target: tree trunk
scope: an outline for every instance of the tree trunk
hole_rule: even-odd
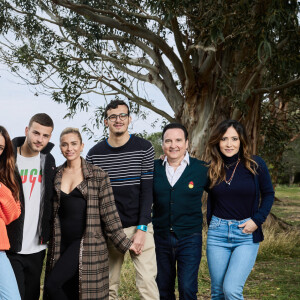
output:
[[[211,89],[207,85],[203,86],[200,93],[191,97],[191,99],[187,99],[183,106],[181,115],[176,118],[181,120],[180,121],[188,130],[190,143],[189,148],[190,154],[195,157],[203,159],[208,139],[214,127],[222,121],[226,119],[230,119],[234,118],[233,113],[233,108],[229,104],[229,100],[224,97],[218,95],[217,90],[212,87],[216,84],[211,82]],[[255,155],[257,152],[257,145],[260,122],[260,98],[257,95],[249,100],[249,108],[252,112],[245,119],[241,116],[239,121],[244,125],[249,136],[253,152]]]
[[[211,121],[215,115],[216,100],[212,101],[214,92],[210,96],[204,88],[200,97],[196,95],[184,103],[181,119],[182,124],[185,125],[188,131],[190,144],[189,146],[190,154],[195,157],[199,158],[203,157],[208,138],[209,138],[210,131],[211,125],[212,127]],[[205,94],[206,98],[206,101],[203,99]],[[197,105],[200,101],[201,105]]]
[[[223,49],[219,49],[215,55],[211,71],[204,73],[200,71],[208,55],[200,51],[193,61],[193,67],[198,75],[194,81],[191,80],[186,82],[193,82],[193,86],[184,86],[186,97],[182,106],[174,117],[179,121],[188,129],[190,145],[190,155],[200,158],[204,157],[205,148],[212,129],[223,120],[228,119],[235,119],[243,123],[252,142],[253,153],[257,154],[257,143],[259,135],[260,123],[260,111],[262,95],[251,95],[246,99],[239,99],[243,108],[242,112],[237,105],[232,103],[232,97],[236,97],[243,94],[246,89],[260,87],[261,79],[260,73],[253,77],[254,70],[254,66],[247,66],[233,81],[229,83],[227,74],[235,73],[234,67],[243,61],[245,57],[253,55],[253,50],[247,43],[238,49],[234,48]]]
[[[295,177],[295,173],[293,172],[294,173],[290,173],[289,176],[289,186],[293,185]]]

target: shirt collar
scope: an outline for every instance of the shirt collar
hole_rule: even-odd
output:
[[[188,166],[190,163],[190,159],[188,151],[186,151],[186,153],[182,161],[181,160],[181,164],[184,160]],[[165,156],[165,157],[162,164],[165,165],[166,162],[168,166],[169,164],[167,160],[167,156]]]

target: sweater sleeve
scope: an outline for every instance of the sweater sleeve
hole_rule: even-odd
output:
[[[5,225],[9,224],[20,216],[21,212],[20,205],[19,201],[16,201],[13,196],[11,192],[4,184],[0,183],[0,218],[4,221]]]
[[[261,198],[261,202],[258,210],[254,215],[252,218],[255,223],[259,226],[263,224],[267,217],[270,212],[272,205],[274,201],[274,191],[269,172],[265,162],[260,157],[256,157],[256,160],[259,166],[257,171],[259,175],[256,175],[258,179],[259,187]]]
[[[143,156],[142,163],[141,183],[140,186],[140,206],[139,221],[139,225],[146,225],[151,222],[151,210],[153,202],[153,184],[154,162],[154,150],[152,145],[150,143],[150,146],[145,152]]]
[[[104,224],[104,230],[106,234],[111,240],[115,246],[120,252],[125,253],[129,249],[132,244],[131,240],[127,238],[123,230],[121,222],[115,203],[113,192],[108,174],[104,171],[104,177],[101,181],[99,191],[100,209],[100,213],[101,219]]]
[[[92,153],[91,149],[90,149],[87,154],[86,157],[86,161],[89,163],[93,164]]]

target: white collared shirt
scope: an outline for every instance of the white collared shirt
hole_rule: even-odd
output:
[[[176,170],[171,166],[169,164],[167,160],[167,156],[165,156],[163,163],[166,167],[166,174],[169,182],[172,187],[173,187],[181,176],[184,171],[186,167],[186,166],[190,164],[190,161],[188,152],[187,151],[183,159],[180,164],[176,169]]]

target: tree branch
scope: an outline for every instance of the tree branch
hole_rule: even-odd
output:
[[[208,74],[215,65],[216,59],[216,53],[213,51],[209,51],[206,58],[205,59],[204,63],[201,66],[199,72],[199,76],[201,80],[205,80]]]
[[[292,80],[284,84],[277,86],[275,86],[267,88],[262,88],[256,89],[252,91],[252,94],[256,94],[271,93],[285,89],[296,85],[300,85],[300,78],[294,80]]]
[[[165,64],[161,56],[158,56],[159,60],[157,67],[159,68],[159,73],[164,79],[163,83],[165,84],[160,87],[159,87],[163,94],[166,98],[176,115],[184,102],[184,98],[183,97],[179,91],[168,68]]]
[[[210,46],[206,47],[201,45],[202,44],[197,44],[199,45],[193,45],[189,46],[187,50],[187,54],[189,55],[195,50],[203,50],[205,52],[211,52],[209,51],[215,52],[217,51],[215,47],[214,46]]]
[[[260,73],[263,69],[265,65],[266,61],[262,61],[256,68],[254,73],[250,78],[244,88],[244,92],[245,91],[250,88],[255,81],[259,75]],[[288,42],[288,37],[287,37],[279,43],[276,48],[279,50]]]
[[[56,4],[67,8],[78,13],[78,14],[89,18],[89,19],[101,24],[127,33],[133,36],[137,36],[150,42],[158,47],[168,58],[173,65],[181,81],[184,82],[184,72],[183,67],[181,62],[170,46],[160,37],[155,34],[151,31],[142,27],[136,25],[128,24],[130,23],[123,24],[109,17],[103,15],[99,15],[85,8],[70,1],[58,0],[51,0]]]
[[[174,34],[175,41],[177,48],[182,60],[185,72],[186,82],[185,84],[187,88],[194,85],[195,80],[195,76],[190,62],[189,57],[186,53],[185,49],[184,49],[180,31],[176,16],[171,19],[171,22]]]
[[[98,78],[98,80],[103,83],[107,86],[121,94],[130,100],[151,110],[165,118],[170,122],[174,122],[176,120],[173,118],[168,114],[164,111],[152,105],[152,103],[143,98],[140,97],[135,94],[130,90],[128,91],[132,94],[131,95],[111,84],[111,82],[105,80],[104,77]],[[124,85],[123,86],[124,88],[128,88]],[[118,84],[120,84],[119,81]]]
[[[296,140],[300,137],[300,132],[294,136],[290,139],[290,142],[292,142]]]

